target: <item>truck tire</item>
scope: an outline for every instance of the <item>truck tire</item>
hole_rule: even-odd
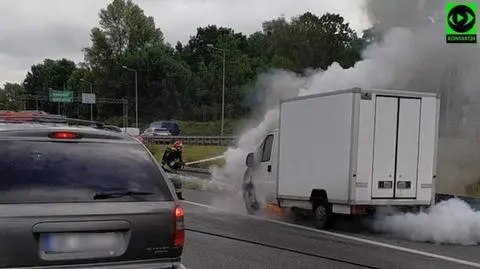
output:
[[[257,201],[255,196],[254,189],[253,185],[249,185],[245,191],[244,189],[244,194],[243,196],[247,213],[252,215],[256,213],[259,209],[260,207],[258,201]]]
[[[260,206],[257,200],[255,192],[255,188],[249,177],[248,171],[246,171],[244,176],[243,187],[242,185],[243,193],[243,198],[245,205],[246,210],[248,214],[254,214],[259,210]]]
[[[313,223],[315,228],[323,230],[329,228],[331,221],[331,211],[328,203],[325,198],[316,198],[313,203]]]

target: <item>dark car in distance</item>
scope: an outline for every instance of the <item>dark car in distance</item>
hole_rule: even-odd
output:
[[[154,121],[156,122],[152,122],[149,127],[154,128],[163,128],[167,130],[173,136],[179,136],[180,134],[180,127],[178,123],[174,121]]]
[[[38,269],[69,268],[123,269],[134,268],[186,268],[180,263],[185,238],[184,223],[184,211],[180,204],[173,187],[154,158],[141,142],[129,135],[101,127],[18,123],[0,125],[0,177],[0,268],[34,268]]]

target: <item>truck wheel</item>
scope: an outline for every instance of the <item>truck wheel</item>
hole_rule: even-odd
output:
[[[252,183],[251,183],[244,186],[243,197],[245,204],[246,209],[249,215],[250,214],[254,214],[258,211],[260,207],[258,201],[256,200],[254,187]]]
[[[255,188],[249,177],[248,171],[247,170],[244,176],[243,187],[242,185],[243,191],[243,197],[246,209],[248,214],[254,214],[259,210],[260,206],[256,198],[255,189]]]
[[[329,227],[331,219],[331,214],[329,206],[325,198],[318,198],[314,201],[313,208],[313,223],[316,229],[326,229]]]

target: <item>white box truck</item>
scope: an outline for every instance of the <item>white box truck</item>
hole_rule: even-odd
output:
[[[368,214],[383,206],[394,206],[410,208],[429,206],[434,202],[439,113],[440,100],[437,94],[383,89],[355,89],[350,89],[300,97],[282,101],[280,105],[280,119],[279,128],[268,133],[256,152],[249,153],[246,159],[247,169],[243,180],[243,192],[246,208],[251,214],[259,209],[258,195],[268,195],[267,200],[282,208],[288,208],[298,212],[311,213],[316,227],[322,229],[328,226],[332,214]]]

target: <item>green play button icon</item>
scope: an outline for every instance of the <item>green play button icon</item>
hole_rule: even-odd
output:
[[[462,15],[463,14],[457,14],[456,22],[458,23],[462,21],[464,18]]]

